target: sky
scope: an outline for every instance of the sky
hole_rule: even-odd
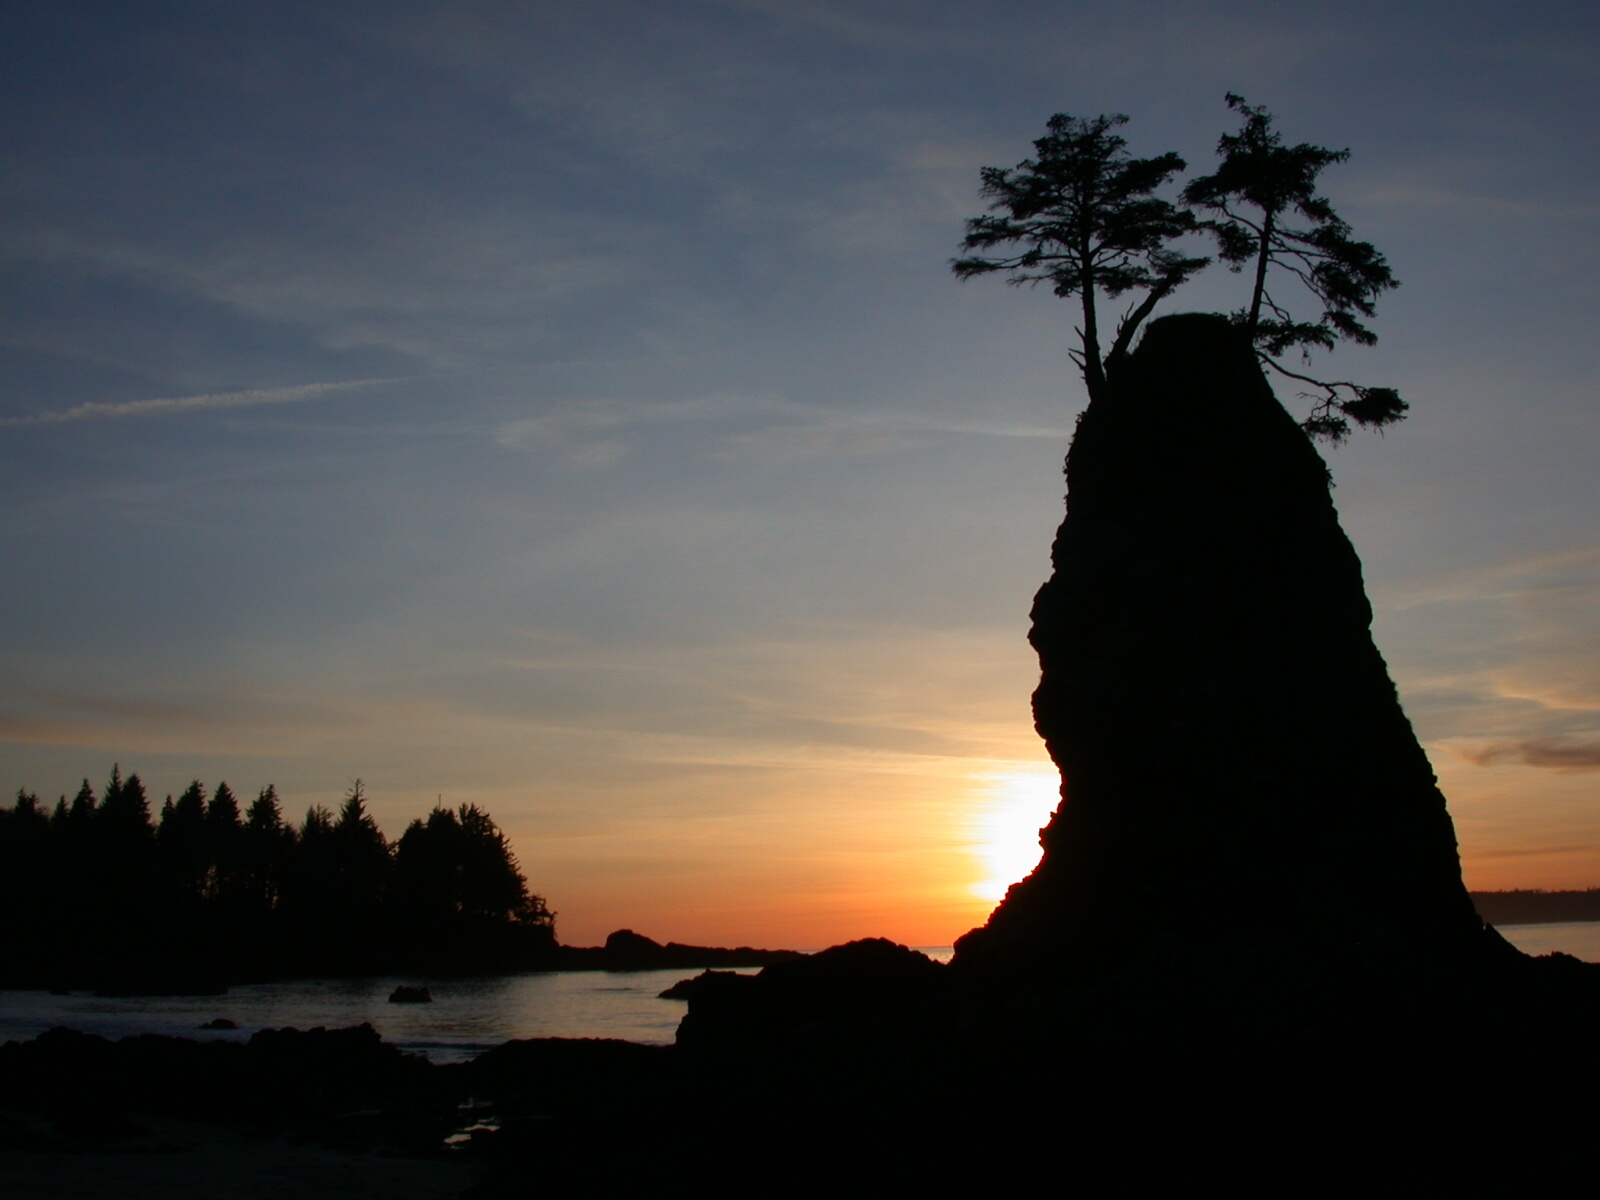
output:
[[[390,837],[437,802],[487,807],[572,944],[627,926],[663,940],[812,947],[866,935],[948,945],[1031,866],[1057,783],[1031,724],[1028,613],[1062,509],[1061,459],[1085,394],[1071,362],[1073,307],[1046,293],[950,276],[964,220],[979,213],[978,170],[1023,159],[1051,114],[1127,113],[1129,150],[1211,169],[1229,90],[1270,108],[1283,137],[1352,151],[1321,183],[1358,238],[1376,243],[1403,284],[1379,303],[1376,346],[1323,359],[1346,377],[1398,387],[1413,409],[1404,424],[1329,452],[1337,506],[1365,567],[1377,640],[1448,797],[1472,888],[1600,886],[1600,375],[1593,350],[1600,274],[1600,13],[1582,3],[1060,3],[885,0],[461,0],[240,4],[9,0],[0,10],[0,783],[53,799],[122,765],[159,800],[197,777],[248,796],[271,781],[294,818],[362,781]],[[1242,304],[1242,280],[1215,267],[1158,311],[1227,310]]]

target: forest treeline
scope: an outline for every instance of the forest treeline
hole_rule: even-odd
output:
[[[549,964],[556,950],[554,918],[541,897],[531,893],[509,844],[488,813],[473,805],[437,807],[390,842],[372,818],[359,780],[349,789],[337,814],[314,804],[297,827],[285,820],[275,788],[269,784],[244,808],[225,782],[209,794],[197,780],[175,800],[169,795],[155,820],[140,777],[115,769],[99,797],[86,779],[76,796],[48,807],[24,790],[0,816],[0,987],[91,988],[109,992],[198,991],[251,980],[403,972],[438,974],[536,969]]]
[[[1472,892],[1471,897],[1480,916],[1491,925],[1504,925],[1600,921],[1600,888],[1591,888],[1580,891],[1549,891],[1542,889],[1519,889],[1507,891]]]

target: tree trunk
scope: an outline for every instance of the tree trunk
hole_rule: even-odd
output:
[[[1105,372],[1100,350],[1095,293],[1095,279],[1091,268],[1087,264],[1082,272],[1080,289],[1083,317],[1082,339],[1083,351],[1083,369],[1086,387],[1091,403],[1107,394]],[[1086,245],[1081,250],[1085,264],[1089,262],[1090,251]]]
[[[1264,294],[1264,284],[1270,256],[1274,213],[1266,212],[1264,216],[1251,302],[1246,328],[1253,345],[1259,320],[1259,316]]]

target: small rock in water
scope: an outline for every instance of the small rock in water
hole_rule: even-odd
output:
[[[659,994],[658,999],[690,1000],[698,991],[703,990],[703,982],[711,977],[734,976],[738,972],[707,970],[697,976],[679,981]]]
[[[432,996],[427,988],[418,986],[400,985],[395,988],[388,997],[389,1003],[405,1004],[432,1003]]]

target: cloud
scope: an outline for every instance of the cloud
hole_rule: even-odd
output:
[[[1501,219],[1519,219],[1546,223],[1592,221],[1597,207],[1591,203],[1551,200],[1544,198],[1511,197],[1487,195],[1433,181],[1417,179],[1408,181],[1391,182],[1356,193],[1352,198],[1354,202],[1377,208],[1390,208],[1434,213],[1459,212]]]
[[[315,383],[278,388],[256,389],[120,402],[88,402],[63,410],[19,417],[0,418],[0,426],[34,426],[95,419],[137,417],[186,412],[244,408],[307,401],[324,395],[372,387],[401,381],[402,376],[345,381]]]
[[[722,456],[751,452],[788,454],[828,453],[870,454],[891,451],[925,436],[975,436],[995,438],[1050,439],[1064,442],[1069,435],[1067,428],[950,418],[928,413],[848,412],[771,396],[724,395],[661,403],[617,401],[507,422],[496,432],[497,443],[511,450],[541,444],[557,446],[578,462],[601,465],[620,458],[648,435],[670,427],[690,427],[705,431]]]
[[[205,240],[169,230],[89,232],[58,229],[42,221],[19,221],[0,231],[0,248],[25,261],[215,304],[236,315],[308,331],[330,349],[383,348],[448,367],[486,351],[501,354],[542,338],[570,344],[575,326],[595,319],[591,305],[620,306],[648,286],[667,287],[692,269],[656,214],[602,219],[588,212],[564,212],[529,195],[487,199],[477,195],[422,199],[401,192],[355,214],[341,208],[295,211],[299,223],[288,228],[241,208],[218,208]]]
[[[1385,589],[1386,606],[1397,611],[1426,605],[1452,602],[1519,599],[1550,591],[1600,587],[1600,545],[1584,545],[1546,553],[1511,558],[1456,570],[1439,571],[1414,577]]]
[[[1386,589],[1381,606],[1386,620],[1410,641],[1397,677],[1410,702],[1423,702],[1440,722],[1424,733],[1432,739],[1449,727],[1455,737],[1492,739],[1497,746],[1519,745],[1531,739],[1587,737],[1600,710],[1600,624],[1600,546],[1583,545],[1423,576]]]
[[[1454,752],[1463,759],[1478,766],[1490,766],[1506,762],[1518,762],[1528,766],[1566,772],[1600,770],[1600,739],[1533,738],[1529,739],[1494,742],[1474,747],[1454,747]]]
[[[1524,848],[1520,847],[1482,850],[1475,850],[1473,858],[1485,860],[1548,857],[1553,856],[1570,856],[1590,851],[1595,847],[1592,842],[1563,842]]]

